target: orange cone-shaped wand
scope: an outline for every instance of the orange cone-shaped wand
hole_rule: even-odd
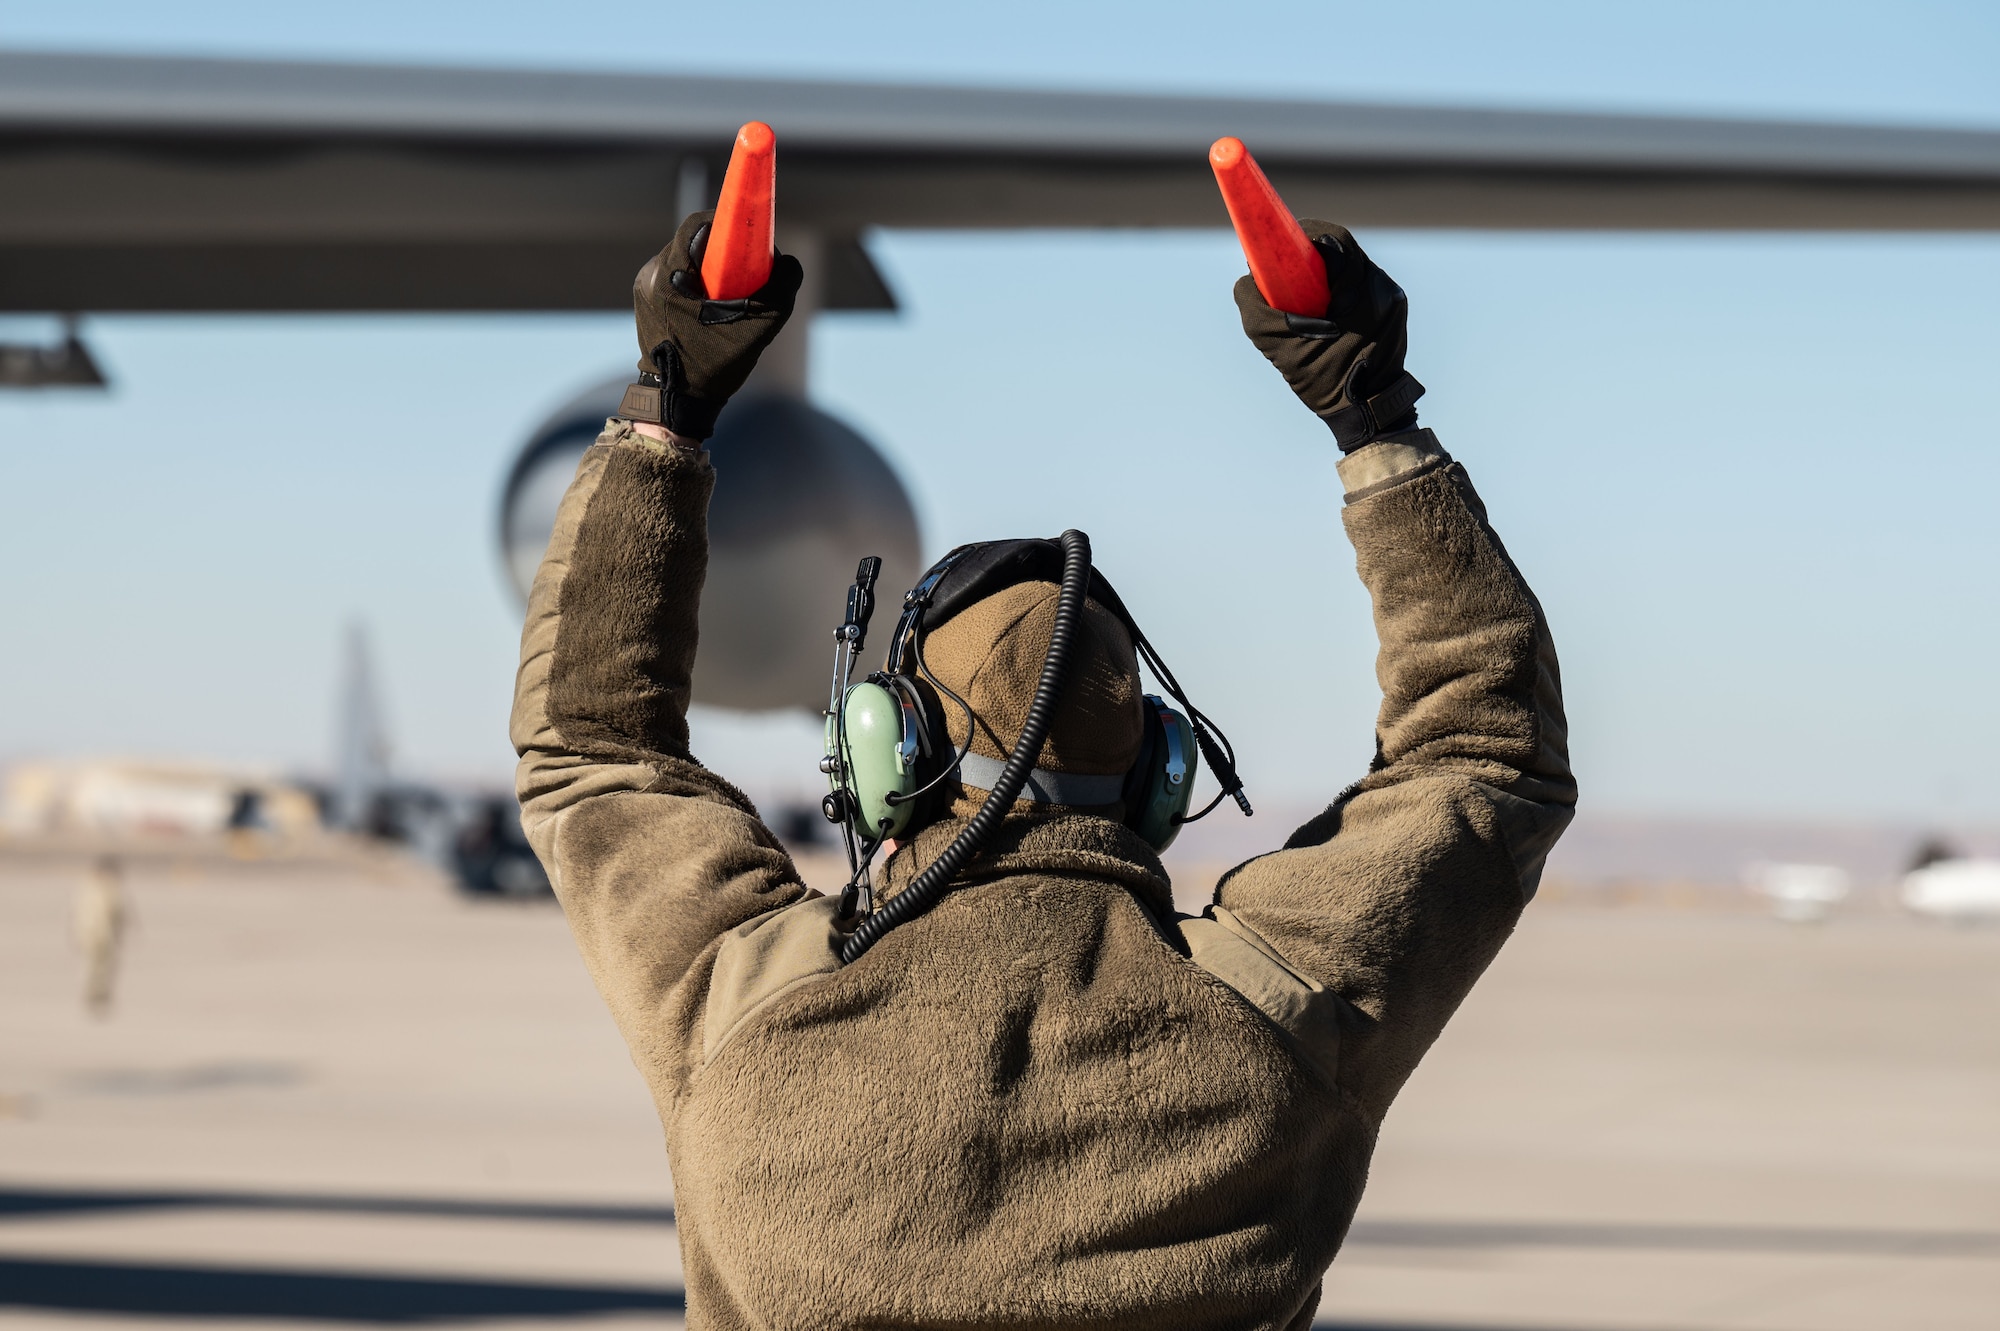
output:
[[[751,121],[739,130],[721,189],[701,266],[701,280],[710,300],[737,300],[752,295],[769,281],[774,255],[775,167],[775,133],[767,123]]]
[[[1209,159],[1257,288],[1268,305],[1283,312],[1314,318],[1325,317],[1331,299],[1323,259],[1240,139],[1225,136],[1212,144]]]

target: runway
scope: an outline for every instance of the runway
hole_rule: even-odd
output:
[[[134,865],[135,928],[112,1019],[85,1017],[67,928],[80,859],[0,849],[0,1327],[133,1327],[192,1321],[243,1328],[442,1323],[513,1328],[680,1326],[681,1301],[670,1180],[652,1107],[552,907],[460,901],[421,871],[384,860],[273,865],[167,853]],[[1892,1327],[1991,1329],[2000,1288],[2000,930],[1952,930],[1861,907],[1820,926],[1787,926],[1740,909],[1595,906],[1556,900],[1538,905],[1389,1116],[1363,1212],[1328,1281],[1321,1325],[1352,1328],[1839,1331]]]

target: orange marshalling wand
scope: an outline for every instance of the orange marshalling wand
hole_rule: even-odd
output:
[[[1209,159],[1254,280],[1266,303],[1282,312],[1316,318],[1325,317],[1331,299],[1323,260],[1240,139],[1225,136],[1212,144]]]
[[[710,300],[737,300],[752,295],[769,281],[774,255],[775,163],[775,133],[767,123],[752,121],[739,129],[722,186],[701,267],[702,283]]]

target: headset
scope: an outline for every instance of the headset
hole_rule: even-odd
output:
[[[1183,824],[1205,817],[1227,794],[1250,816],[1230,741],[1190,701],[1103,575],[1092,567],[1088,536],[1072,529],[1059,537],[964,544],[944,555],[905,596],[884,669],[853,682],[853,662],[864,645],[881,565],[878,556],[862,560],[847,596],[845,621],[835,630],[836,650],[820,770],[830,778],[823,814],[841,828],[852,873],[839,905],[841,921],[854,926],[842,947],[842,962],[853,962],[886,932],[927,909],[949,888],[952,876],[981,850],[1007,809],[1018,799],[1083,807],[1123,804],[1125,824],[1157,851],[1167,849]],[[1033,699],[1013,750],[1004,764],[970,752],[973,709],[932,675],[923,659],[924,637],[960,611],[1012,585],[1053,581],[1060,585],[1054,630]],[[1082,775],[1050,772],[1036,767],[1064,682],[1087,595],[1124,625],[1139,656],[1184,712],[1154,694],[1144,695],[1144,730],[1137,760],[1124,774]],[[882,844],[935,820],[952,780],[989,792],[977,813],[945,852],[879,911],[874,909],[869,867]],[[1222,789],[1199,813],[1188,815],[1199,758],[1206,757]],[[950,699],[967,717],[967,741],[953,746],[941,700]]]

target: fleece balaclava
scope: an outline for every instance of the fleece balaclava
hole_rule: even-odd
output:
[[[1026,718],[1054,630],[1059,588],[1049,581],[1014,584],[968,607],[927,635],[923,655],[933,675],[967,702],[973,713],[972,752],[996,761],[1007,758]],[[1143,739],[1142,687],[1132,638],[1116,617],[1092,600],[1086,601],[1067,676],[1037,767],[1046,771],[1076,775],[1122,775],[1136,762]],[[947,699],[942,703],[954,745],[963,745],[967,736],[965,712]],[[969,809],[976,807],[984,792],[975,792]]]

